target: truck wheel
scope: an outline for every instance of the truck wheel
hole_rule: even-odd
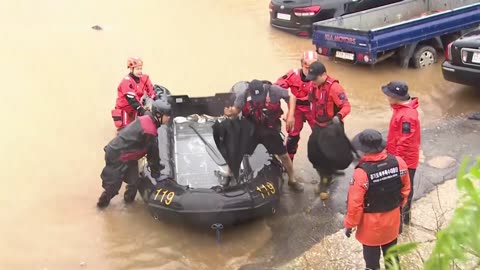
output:
[[[415,52],[412,59],[415,68],[424,68],[424,67],[432,65],[437,62],[437,54],[436,50],[432,46],[424,45],[416,48]]]

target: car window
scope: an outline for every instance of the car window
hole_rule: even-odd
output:
[[[345,7],[345,14],[357,12],[374,8],[394,3],[402,1],[403,0],[352,0],[346,4]]]

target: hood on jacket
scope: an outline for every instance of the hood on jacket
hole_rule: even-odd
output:
[[[417,109],[419,104],[418,98],[414,97],[409,100],[409,101],[404,103],[391,105],[392,108],[395,109],[401,109],[406,107],[407,108]]]

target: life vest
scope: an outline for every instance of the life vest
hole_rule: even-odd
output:
[[[330,89],[334,83],[339,83],[339,81],[330,77],[328,77],[324,84],[313,90],[310,94],[311,109],[314,116],[316,122],[320,125],[329,121],[334,117],[336,113],[340,110],[330,98]],[[333,109],[329,109],[329,105],[331,108],[333,105]]]
[[[365,195],[364,202],[364,213],[374,213],[387,212],[399,207],[402,201],[401,191],[402,187],[402,184],[399,165],[396,157],[388,154],[387,159],[382,161],[368,162],[361,162],[356,168],[361,168],[366,172],[368,179],[368,189]]]
[[[309,97],[309,93],[311,92],[313,84],[313,82],[306,82],[302,80],[301,73],[301,69],[294,69],[286,76],[288,76],[286,80],[288,81],[292,94],[296,97],[298,101],[302,100],[300,101],[308,102]]]
[[[125,76],[120,83],[117,89],[117,96],[115,108],[117,109],[121,109],[125,110],[129,113],[135,110],[135,109],[131,107],[129,103],[125,97],[125,95],[129,94],[135,97],[139,103],[145,93],[146,92],[149,97],[152,98],[154,97],[153,87],[150,81],[149,76],[144,74],[138,79],[140,79],[138,83],[129,75]]]
[[[262,102],[253,102],[250,98],[247,102],[242,111],[243,116],[254,121],[257,125],[266,126],[266,127],[276,129],[280,127],[280,122],[279,120],[283,112],[281,108],[280,102],[275,103],[271,103],[269,95],[270,85],[264,86],[267,92],[266,99]]]

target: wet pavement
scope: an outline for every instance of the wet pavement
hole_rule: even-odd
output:
[[[285,211],[272,219],[258,221],[224,233],[222,245],[217,245],[212,232],[195,232],[181,226],[173,226],[152,220],[138,196],[135,205],[125,207],[120,197],[115,198],[107,210],[98,212],[94,205],[101,191],[99,174],[104,164],[103,147],[116,133],[109,113],[114,105],[117,84],[127,71],[124,67],[127,56],[140,55],[145,61],[144,70],[154,82],[168,87],[173,93],[203,96],[229,90],[236,81],[256,78],[274,80],[298,65],[301,51],[313,48],[310,40],[296,37],[271,28],[268,24],[268,0],[180,1],[151,0],[133,1],[100,1],[20,0],[0,2],[0,32],[2,39],[3,101],[0,112],[4,116],[0,148],[2,152],[0,175],[5,187],[0,190],[0,269],[127,269],[174,269],[182,267],[198,269],[232,269],[260,258],[268,261],[271,255],[279,263],[297,255],[326,234],[333,232],[338,225],[332,218],[342,206],[316,207],[311,187],[302,195],[285,193]],[[367,127],[384,129],[388,124],[390,110],[379,87],[392,79],[405,79],[409,84],[413,95],[419,97],[422,124],[431,126],[445,118],[479,110],[480,92],[472,88],[445,82],[441,74],[441,62],[424,70],[399,69],[394,62],[382,63],[374,68],[338,63],[322,58],[330,74],[340,80],[352,104],[352,113],[346,118],[346,130],[349,137]],[[295,165],[305,180],[314,178],[306,157],[306,139],[310,130],[305,127]],[[311,214],[303,214],[312,205]],[[102,30],[91,29],[97,24]],[[333,197],[333,202],[344,200]]]

